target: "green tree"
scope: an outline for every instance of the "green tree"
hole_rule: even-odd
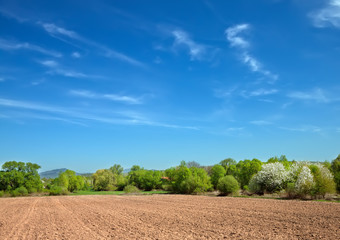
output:
[[[226,171],[224,167],[218,164],[214,165],[211,169],[211,173],[210,178],[211,176],[211,182],[215,190],[217,188],[217,184],[220,178],[224,177],[226,175]]]
[[[336,184],[336,188],[339,193],[340,191],[340,154],[339,154],[336,159],[333,160],[331,164],[331,169],[334,176],[334,179]]]
[[[99,169],[101,170],[97,170],[96,173],[93,174],[93,180],[94,190],[101,191],[103,191],[116,190],[116,186],[114,184],[114,175],[111,170],[105,169]]]
[[[240,184],[242,189],[244,186],[248,185],[250,180],[256,173],[260,171],[262,166],[262,162],[261,161],[257,159],[253,159],[253,160],[250,161],[250,160],[239,161],[237,165],[236,166],[236,170],[234,174],[234,175]]]
[[[236,163],[237,163],[234,159],[230,158],[228,158],[223,160],[220,162],[220,166],[221,165],[225,168],[227,176],[228,175],[233,175],[236,169]]]
[[[43,187],[40,177],[38,173],[39,165],[31,163],[18,162],[14,161],[10,161],[2,164],[2,171],[0,171],[0,190],[11,191],[20,187],[24,187],[28,189],[29,192],[37,191],[41,191]]]
[[[122,166],[118,164],[114,164],[111,168],[110,166],[110,170],[111,170],[113,174],[117,175],[121,175],[122,174],[124,169],[123,168]]]
[[[210,190],[212,187],[209,177],[207,173],[204,169],[200,168],[193,167],[189,169],[186,165],[184,161],[182,161],[179,167],[167,169],[165,172],[166,175],[169,179],[169,186],[170,190],[176,193],[184,193],[188,194],[204,192]]]

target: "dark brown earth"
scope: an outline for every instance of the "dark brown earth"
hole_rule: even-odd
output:
[[[0,239],[156,239],[309,239],[340,239],[340,203],[295,201],[287,200],[252,199],[221,197],[173,195],[153,195],[151,196],[70,196],[50,197],[0,198]]]

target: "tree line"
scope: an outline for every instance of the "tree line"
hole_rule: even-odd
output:
[[[108,169],[101,169],[89,176],[78,176],[74,171],[68,170],[61,172],[56,179],[40,179],[38,172],[40,166],[36,164],[11,161],[3,164],[0,173],[0,196],[8,194],[16,196],[39,192],[45,192],[51,195],[59,195],[82,190],[109,191],[132,191],[130,189],[147,191],[156,190],[165,190],[173,193],[188,194],[195,194],[218,190],[222,195],[233,194],[240,192],[244,194],[284,193],[291,198],[322,198],[329,194],[340,192],[340,155],[331,162],[311,162],[289,161],[284,155],[280,157],[273,157],[264,162],[257,159],[237,161],[230,158],[224,159],[218,164],[211,166],[201,166],[196,162],[187,162],[183,161],[177,166],[162,171],[158,170],[148,170],[134,164],[128,173],[123,174],[123,167],[117,163]]]

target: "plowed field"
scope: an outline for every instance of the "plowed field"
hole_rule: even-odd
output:
[[[340,203],[335,203],[277,200],[198,196],[170,195],[154,195],[150,196],[73,196],[51,197],[5,198],[0,199],[0,239],[155,239],[294,239],[340,239]]]

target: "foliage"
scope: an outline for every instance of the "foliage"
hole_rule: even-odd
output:
[[[172,192],[177,193],[182,193],[186,194],[199,193],[207,191],[211,189],[212,187],[209,176],[205,170],[201,168],[192,167],[189,169],[183,161],[179,167],[167,169],[165,172],[166,176],[170,179],[169,184],[169,188]]]
[[[128,183],[135,186],[140,189],[147,191],[150,191],[154,189],[161,189],[162,187],[162,180],[161,178],[163,174],[161,171],[151,170],[146,170],[137,166],[136,166],[129,172],[128,177]]]
[[[114,175],[120,175],[122,174],[124,169],[123,168],[122,166],[118,164],[114,164],[111,168],[110,166],[110,169]]]
[[[331,164],[331,169],[334,176],[334,180],[336,184],[336,188],[339,193],[340,191],[340,154],[339,154],[336,159],[333,160]]]
[[[53,185],[49,191],[49,195],[67,195],[69,193],[65,187]]]
[[[297,178],[295,185],[295,194],[301,198],[305,198],[306,195],[310,194],[313,189],[314,185],[315,185],[314,178],[310,169],[308,166],[303,166]]]
[[[223,160],[220,162],[220,166],[221,165],[225,168],[227,176],[228,175],[233,175],[236,169],[236,162],[235,160],[231,158],[228,158]]]
[[[126,186],[125,186],[123,191],[126,193],[137,193],[141,191],[135,186],[133,185],[128,185]]]
[[[245,188],[243,187],[248,185],[250,180],[256,173],[260,171],[262,166],[262,162],[261,161],[257,159],[253,159],[253,160],[250,161],[250,160],[239,161],[236,166],[236,169],[233,174],[240,184],[241,188],[243,189]]]
[[[22,187],[19,187],[12,191],[11,194],[12,197],[21,196],[26,196],[28,195],[28,191],[24,186],[20,186]]]
[[[288,170],[290,168],[291,162],[289,162],[285,155],[281,155],[280,158],[276,157],[276,156],[269,159],[268,159],[267,163],[278,163],[276,162],[282,163],[284,167]]]
[[[12,161],[8,161],[2,165],[2,171],[0,171],[0,190],[8,191],[9,192],[16,189],[20,187],[24,187],[30,191],[35,189],[40,192],[43,188],[43,185],[41,181],[38,173],[39,165],[28,162],[28,163]]]
[[[194,161],[190,161],[186,163],[186,166],[189,168],[193,167],[200,168],[200,164],[198,162]]]
[[[233,193],[233,194],[237,193],[240,188],[239,185],[238,181],[231,175],[227,175],[227,176],[220,178],[217,185],[217,189],[220,191],[221,195],[227,195]]]
[[[71,170],[66,170],[65,172],[61,172],[58,177],[53,182],[54,185],[58,186],[63,187],[69,191],[69,192],[73,192],[75,191],[84,189],[85,183],[85,178],[81,176],[77,176],[75,172]]]
[[[215,165],[211,168],[211,172],[210,179],[211,177],[211,182],[215,190],[217,187],[217,186],[219,179],[225,176],[226,172],[225,168],[221,165],[217,164]]]
[[[101,191],[109,191],[116,190],[117,187],[114,184],[114,175],[111,170],[105,169],[100,169],[102,170],[97,170],[96,173],[93,174],[93,186],[94,190]]]
[[[257,174],[252,177],[249,183],[249,190],[255,193],[262,194],[265,192],[273,193],[273,192],[281,190],[285,188],[285,184],[286,184],[289,178],[289,174],[288,172],[282,163],[278,162],[273,162],[275,163],[270,163],[263,165],[261,170]]]
[[[334,182],[332,173],[330,172],[328,168],[327,168],[321,164],[311,164],[309,167],[314,177],[315,184],[311,194],[315,197],[323,196],[324,198],[327,193],[335,193],[336,189],[336,187],[335,182]]]
[[[4,195],[4,191],[1,190],[0,193],[0,197],[3,197]]]

